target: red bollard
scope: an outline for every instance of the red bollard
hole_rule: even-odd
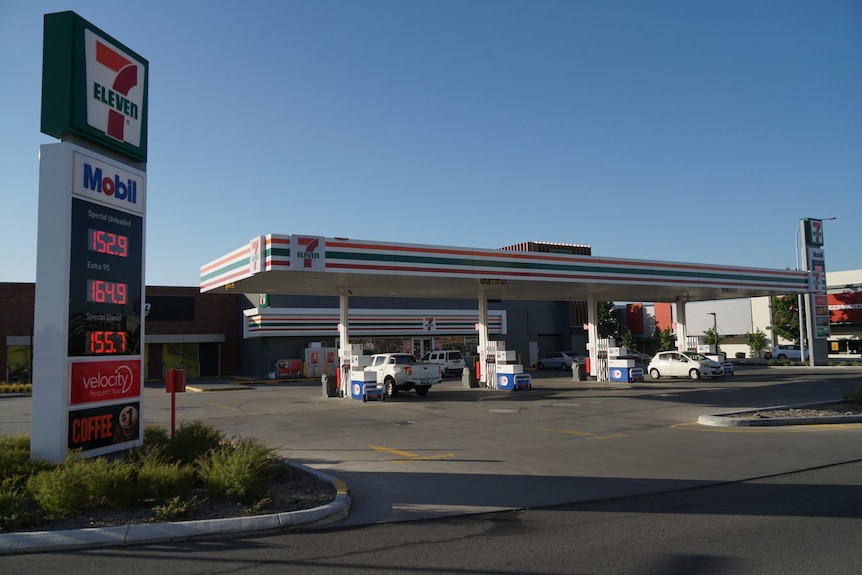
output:
[[[172,368],[167,371],[166,386],[166,392],[171,394],[171,412],[170,435],[171,439],[174,439],[176,426],[175,421],[175,393],[182,393],[186,391],[186,383],[185,370]]]

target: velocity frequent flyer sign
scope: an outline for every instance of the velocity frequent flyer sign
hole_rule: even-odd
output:
[[[141,393],[141,360],[117,360],[115,361],[81,362],[72,362],[71,367],[71,378],[70,401],[72,405],[95,402],[109,401],[139,397]]]

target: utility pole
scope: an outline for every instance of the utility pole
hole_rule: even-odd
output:
[[[708,312],[708,314],[713,316],[713,332],[715,347],[715,353],[718,354],[720,353],[719,346],[719,340],[717,330],[717,314],[714,312]]]

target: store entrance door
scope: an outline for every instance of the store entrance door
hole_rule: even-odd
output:
[[[413,338],[413,353],[417,358],[421,360],[423,356],[433,350],[431,338]]]

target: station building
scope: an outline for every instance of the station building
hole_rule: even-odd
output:
[[[324,369],[335,368],[336,359],[331,353],[339,344],[339,297],[330,295],[296,295],[202,292],[200,287],[147,286],[145,298],[145,378],[162,380],[168,368],[184,368],[189,377],[245,376],[253,379],[296,374],[298,362],[305,376],[308,372],[309,350],[321,350],[313,355]],[[476,361],[478,313],[475,300],[464,298],[390,297],[353,297],[350,308],[350,343],[360,343],[366,353],[409,352],[419,356],[436,349],[459,349],[470,361]],[[545,353],[560,350],[584,354],[588,344],[586,301],[553,301],[488,299],[487,328],[491,339],[505,340],[508,349],[517,351],[519,363],[530,367]],[[686,303],[687,347],[693,348],[706,330],[717,326],[723,352],[732,357],[737,353],[749,354],[744,335],[761,328],[777,344],[778,340],[772,333],[768,296]],[[0,283],[0,381],[30,381],[35,288],[34,283]],[[857,357],[862,353],[862,270],[827,272],[831,336],[828,343],[829,355]],[[653,352],[648,341],[656,329],[674,328],[678,319],[675,303],[616,302],[620,310],[621,327],[632,332],[642,351]],[[532,244],[528,246],[519,244],[511,249],[589,255],[589,245]]]

